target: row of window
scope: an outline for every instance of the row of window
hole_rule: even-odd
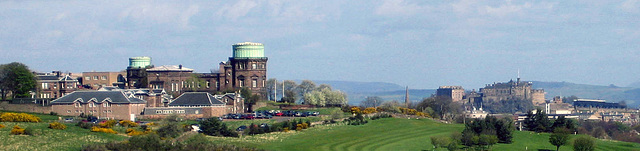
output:
[[[251,65],[251,69],[265,69],[266,67],[264,63],[256,64],[257,63],[252,63]],[[239,63],[241,64],[237,64],[237,68],[240,69],[245,69],[245,64]]]
[[[93,76],[93,79],[89,76],[87,76],[86,75],[85,80],[107,80],[107,76],[101,76],[100,79],[97,78],[100,76]]]
[[[160,110],[156,110],[156,114],[173,114],[174,112],[175,111],[175,113],[180,114],[184,114],[185,112],[185,110]],[[197,115],[197,110],[196,113]]]
[[[90,102],[92,103],[88,103],[88,107],[92,108],[100,106],[95,104],[96,103]],[[103,107],[111,107],[111,103],[105,102],[103,103],[101,103]],[[76,102],[75,104],[74,102],[74,107],[77,108],[82,107],[82,105],[80,103]],[[120,104],[117,104],[117,106],[120,106]]]
[[[103,113],[112,113],[112,110],[103,110]],[[84,113],[84,111],[80,110],[75,110],[75,113]],[[89,113],[98,113],[98,111],[94,110],[90,110]],[[71,110],[67,110],[67,113],[71,113]]]

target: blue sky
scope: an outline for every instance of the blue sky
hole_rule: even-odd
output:
[[[126,69],[129,57],[150,56],[154,65],[182,65],[206,73],[231,56],[231,44],[248,41],[264,43],[269,62],[268,67],[268,78],[389,82],[416,88],[436,88],[440,85],[461,85],[468,89],[476,89],[490,83],[515,79],[519,69],[523,80],[558,81],[605,85],[612,84],[623,86],[640,80],[640,0],[606,1],[479,1],[473,0],[451,1],[274,1],[241,1],[161,1],[0,1],[0,54],[0,63],[23,62],[36,71],[46,72],[57,70],[74,72],[93,71],[117,71]]]

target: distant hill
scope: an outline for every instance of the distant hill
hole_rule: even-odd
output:
[[[332,86],[333,88],[347,93],[350,105],[359,105],[361,101],[365,100],[366,97],[371,96],[376,96],[380,97],[386,101],[397,100],[404,103],[405,91],[405,87],[393,83],[379,82],[364,82],[342,81],[321,81],[317,80],[319,81],[314,81],[317,85],[322,84],[327,84]],[[409,89],[409,97],[411,101],[416,102],[421,100],[426,97],[428,97],[435,93],[435,89]]]
[[[379,82],[363,82],[343,81],[314,81],[317,85],[322,84],[326,84],[330,85],[334,88],[335,88],[344,92],[358,93],[362,93],[364,92],[368,93],[375,92],[382,92],[391,91],[402,90],[406,89],[402,86],[395,84],[391,83]]]
[[[539,89],[541,88],[545,90],[547,99],[550,99],[555,96],[570,96],[574,95],[579,98],[600,99],[606,100],[609,102],[616,102],[625,101],[629,107],[637,108],[640,104],[640,88],[626,87],[620,87],[612,85],[608,86],[604,86],[583,84],[579,84],[567,82],[549,82],[533,81],[533,88]]]

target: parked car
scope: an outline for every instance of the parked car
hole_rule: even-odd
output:
[[[241,126],[240,126],[235,130],[240,131],[245,131],[243,130],[247,129],[247,126],[243,125]]]
[[[71,123],[75,120],[72,118],[66,118],[65,117],[64,122],[69,123]]]
[[[255,119],[255,116],[252,114],[246,114],[245,116],[244,114],[244,119]]]
[[[273,115],[277,116],[281,116],[285,115],[281,112],[278,112]]]
[[[262,113],[256,113],[255,119],[256,118],[261,119],[265,118],[265,115]]]

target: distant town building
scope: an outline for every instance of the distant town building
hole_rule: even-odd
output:
[[[129,58],[129,65],[126,70],[127,72],[127,78],[126,76],[127,82],[126,87],[130,89],[133,88],[146,88],[148,87],[147,74],[146,69],[154,67],[151,64],[151,58],[149,57],[131,57],[133,58]]]
[[[453,102],[458,102],[462,101],[464,96],[465,96],[465,92],[462,86],[441,86],[437,89],[436,94],[436,96],[446,96],[451,98]]]
[[[532,89],[532,82],[528,82],[520,81],[519,77],[516,82],[512,80],[506,83],[499,83],[489,84],[485,87],[480,89],[480,93],[482,93],[482,101],[491,101],[512,100],[516,99],[521,100],[530,100],[535,105],[541,105],[545,104],[545,93],[543,89]]]
[[[229,93],[221,95],[212,95],[206,92],[185,92],[180,96],[170,103],[169,103],[168,107],[153,107],[145,108],[144,115],[153,118],[159,118],[165,115],[176,114],[184,116],[190,118],[197,118],[220,117],[226,114],[232,113],[236,114],[245,112],[244,103],[243,98],[239,95],[235,93]]]

